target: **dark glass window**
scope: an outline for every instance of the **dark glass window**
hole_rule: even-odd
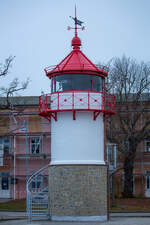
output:
[[[66,91],[71,90],[71,75],[65,74],[67,75],[60,75],[52,78],[51,81],[51,92],[53,92]]]
[[[73,74],[72,77],[72,90],[91,90],[91,77],[92,79],[91,75],[83,74]]]
[[[150,189],[150,171],[146,171],[146,189]]]
[[[9,188],[9,182],[8,177],[2,177],[1,186],[2,184],[2,190],[8,190]]]
[[[75,90],[96,91],[101,92],[103,91],[102,78],[98,76],[94,75],[82,74],[71,74],[73,75],[67,74],[63,74],[65,75],[59,75],[51,78],[51,93],[55,92],[64,91]]]
[[[50,86],[51,84],[51,93],[55,91],[53,89],[54,87],[53,83],[54,81],[54,77],[52,77],[50,81],[51,81]]]
[[[10,139],[7,137],[0,137],[0,150],[3,151],[5,152],[3,153],[8,153],[10,148]]]
[[[51,93],[54,92],[56,92],[56,77],[52,77],[51,80]]]
[[[32,137],[30,140],[30,150],[31,154],[37,154],[41,153],[41,141],[39,137]]]
[[[31,188],[33,189],[37,189],[42,188],[43,180],[43,175],[42,174],[38,176],[32,179],[34,180],[31,182]]]
[[[66,91],[71,90],[71,76],[66,74],[67,75],[64,75],[56,76],[56,91]]]
[[[91,90],[101,92],[103,91],[102,82],[102,78],[98,76],[93,76],[93,89]]]
[[[150,139],[144,141],[146,142],[144,143],[145,145],[145,151],[150,152]]]

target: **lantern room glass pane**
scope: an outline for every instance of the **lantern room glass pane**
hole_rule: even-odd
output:
[[[91,75],[83,74],[72,74],[72,90],[89,90],[89,91],[91,90],[91,86],[92,82],[91,81],[92,77]]]
[[[50,79],[50,83],[51,93],[54,92],[54,77],[53,77]]]
[[[68,74],[64,74],[66,75],[60,75],[53,78],[54,82],[53,80],[53,86],[54,88],[52,89],[54,93],[55,91],[57,92],[62,91],[66,91],[71,90],[71,76]]]
[[[98,76],[94,76],[93,74],[93,86],[92,90],[94,91],[101,92],[103,91],[103,83],[102,85],[103,81],[102,83],[102,78]]]

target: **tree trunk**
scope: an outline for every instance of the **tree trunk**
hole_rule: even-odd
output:
[[[129,150],[127,154],[125,155],[124,164],[124,182],[123,193],[123,197],[128,198],[132,198],[133,196],[133,176],[134,162],[136,153],[136,149],[137,147],[134,141],[135,140],[130,140],[129,143]]]
[[[124,182],[123,193],[123,197],[128,198],[132,198],[133,196],[133,159],[132,161],[129,157],[125,157],[124,164]]]

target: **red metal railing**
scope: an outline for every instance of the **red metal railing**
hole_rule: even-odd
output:
[[[45,115],[51,112],[68,111],[100,111],[105,113],[106,114],[115,114],[116,110],[115,96],[110,94],[105,95],[104,93],[88,91],[67,91],[65,92],[57,92],[50,94],[43,95],[39,97],[39,110],[40,114],[45,114]]]
[[[58,71],[58,72],[62,71],[63,66],[65,66],[65,62],[64,64],[61,64],[61,66],[57,65],[53,65],[45,68],[45,70],[46,74],[47,74],[56,68]],[[108,73],[109,72],[109,68],[106,66],[95,64],[95,65],[101,72]],[[86,64],[84,63],[80,65],[82,68],[83,70],[86,66],[86,68],[89,66],[89,71],[90,69],[91,71],[91,65],[90,67],[89,64]],[[67,66],[75,66],[79,64],[77,64],[67,64]]]

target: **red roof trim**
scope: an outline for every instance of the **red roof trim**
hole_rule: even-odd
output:
[[[81,74],[81,73],[86,75],[87,74],[92,75],[96,75],[102,77],[106,77],[107,75],[107,73],[102,71],[98,72],[100,73],[88,70],[65,70],[67,71],[62,71],[54,72],[53,74],[49,74],[49,72],[47,75],[49,78],[59,75],[71,73],[72,74]]]

